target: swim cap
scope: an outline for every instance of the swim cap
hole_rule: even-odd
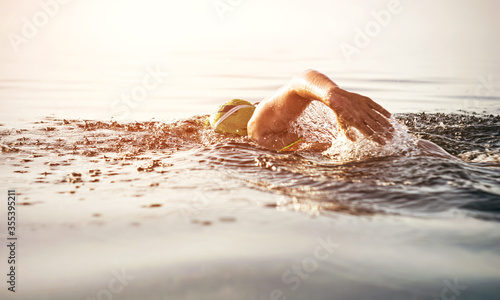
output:
[[[247,124],[253,114],[255,107],[250,102],[239,99],[233,99],[219,106],[216,112],[211,115],[209,119],[210,124],[215,131],[221,133],[228,133],[237,134],[243,136],[247,136]]]

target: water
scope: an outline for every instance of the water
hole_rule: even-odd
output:
[[[438,299],[449,285],[459,282],[459,299],[497,299],[500,274],[500,98],[497,88],[489,95],[478,78],[499,77],[491,63],[474,65],[456,74],[437,63],[429,63],[428,69],[410,68],[403,70],[375,62],[351,65],[324,55],[297,56],[283,51],[264,56],[215,52],[175,53],[147,60],[90,58],[86,63],[71,58],[35,64],[16,61],[2,63],[9,67],[0,81],[2,124],[0,128],[2,186],[16,189],[18,195],[19,269],[19,295],[24,299],[59,299],[97,297],[118,271],[130,275],[122,292],[112,295],[118,299],[270,299],[271,294],[283,294],[289,299]],[[334,145],[325,153],[302,150],[296,153],[278,153],[260,148],[248,139],[216,134],[204,126],[206,115],[227,98],[239,97],[257,102],[304,68],[316,68],[328,74],[343,87],[372,97],[394,113],[394,122],[399,122],[396,139],[381,149],[364,138],[353,144],[337,132],[328,112],[316,106],[303,119],[324,119],[315,126],[297,126],[297,130],[306,133],[310,140],[327,140]],[[129,93],[157,63],[165,73],[164,80],[145,100],[126,107],[127,114],[117,112],[115,104],[123,93]],[[415,145],[417,137],[433,141],[460,160],[424,156]],[[2,290],[2,298],[15,299]],[[2,260],[0,267],[6,271],[6,261]],[[445,297],[457,296],[448,290]]]

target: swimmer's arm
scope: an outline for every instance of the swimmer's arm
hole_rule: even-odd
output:
[[[267,148],[275,150],[279,150],[296,141],[300,138],[298,135],[290,130],[293,122],[301,115],[304,110],[313,100],[324,101],[329,97],[329,91],[337,87],[328,77],[316,71],[308,70],[295,77],[271,96],[260,103],[257,107],[253,115],[248,124],[248,135],[259,144]]]
[[[369,136],[375,141],[380,144],[385,144],[385,139],[391,139],[393,128],[387,118],[392,117],[389,112],[370,98],[344,90],[339,87],[325,75],[313,70],[308,70],[300,76],[295,78],[294,89],[301,97],[309,99],[321,101],[332,109],[336,113],[338,125],[348,138],[354,141],[357,138],[348,131],[348,127],[354,127],[360,131],[364,136]]]
[[[276,150],[281,149],[299,139],[298,135],[290,131],[291,123],[298,118],[311,101],[320,101],[327,105],[336,113],[340,128],[345,131],[350,126],[357,127],[364,135],[371,135],[375,132],[386,132],[385,138],[390,138],[391,125],[383,116],[390,117],[390,113],[367,97],[348,92],[340,88],[326,76],[314,70],[308,70],[295,77],[287,84],[281,88],[273,95],[259,104],[248,124],[248,130],[249,136],[262,146]],[[375,135],[374,140],[381,144],[385,144],[384,139]],[[347,135],[354,141],[355,137]]]
[[[297,119],[310,102],[310,100],[304,99],[299,96],[291,88],[289,83],[278,90],[275,94],[261,102],[257,107],[248,123],[248,135],[260,145],[266,148],[278,151],[301,138],[295,133],[290,131],[291,123]]]

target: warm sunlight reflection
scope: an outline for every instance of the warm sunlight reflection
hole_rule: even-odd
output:
[[[475,46],[486,41],[490,43],[497,27],[493,13],[496,5],[487,1],[478,1],[474,7],[481,7],[481,14],[471,14],[466,6],[457,6],[448,0],[432,4],[398,0],[380,0],[367,3],[360,0],[347,2],[341,1],[293,1],[277,0],[272,2],[261,0],[198,0],[182,1],[130,0],[88,1],[62,0],[25,0],[21,2],[0,2],[0,18],[2,22],[0,36],[5,38],[6,45],[11,44],[11,33],[21,36],[27,21],[32,22],[37,18],[41,25],[34,29],[37,33],[23,41],[21,47],[25,53],[34,53],[42,49],[51,52],[103,52],[117,54],[159,52],[185,46],[196,49],[206,47],[205,42],[217,43],[217,48],[227,48],[243,42],[253,45],[263,46],[278,45],[288,49],[297,45],[316,49],[320,46],[328,49],[333,54],[342,54],[339,45],[343,43],[352,44],[360,31],[366,32],[383,10],[397,3],[398,13],[391,16],[391,21],[384,21],[377,31],[377,40],[406,41],[402,43],[390,43],[401,52],[414,52],[423,44],[434,43],[472,51],[477,50]],[[58,4],[56,10],[45,20],[39,13],[44,13],[43,6]],[[370,50],[386,53],[387,49],[377,49],[378,43],[372,42]],[[11,55],[14,47],[0,47],[0,51]],[[423,21],[422,15],[432,16],[433,22]],[[468,40],[465,44],[464,35]]]
[[[99,43],[100,47],[106,47],[114,50],[119,49],[120,51],[131,52],[146,50],[150,47],[157,47],[163,45],[173,45],[185,42],[189,40],[202,38],[205,32],[217,21],[215,14],[206,14],[206,8],[179,1],[172,2],[148,1],[113,1],[101,2],[93,1],[82,5],[82,9],[74,12],[74,17],[81,20],[81,22],[73,22],[74,29],[83,35],[88,37],[90,42]]]

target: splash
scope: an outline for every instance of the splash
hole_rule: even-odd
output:
[[[46,119],[17,128],[0,127],[0,158],[5,165],[3,177],[14,181],[20,178],[38,190],[43,189],[74,199],[87,199],[88,192],[99,189],[111,197],[141,197],[146,190],[162,198],[166,193],[174,195],[183,191],[217,187],[224,193],[230,193],[226,183],[234,180],[235,192],[248,191],[237,187],[255,189],[284,196],[286,201],[278,203],[279,207],[311,212],[341,211],[353,214],[376,214],[380,211],[415,214],[438,213],[460,209],[474,216],[497,220],[500,175],[498,167],[500,116],[471,117],[464,115],[397,114],[391,121],[395,128],[395,138],[383,147],[366,138],[361,137],[355,142],[348,140],[337,128],[334,113],[324,106],[314,105],[297,121],[294,127],[310,141],[329,142],[327,151],[314,153],[306,149],[298,153],[279,153],[261,148],[247,137],[218,134],[205,125],[206,115],[165,123],[156,121],[124,123],[83,120]],[[448,151],[472,164],[420,155],[415,143],[420,138],[434,142]],[[141,203],[136,207],[161,209],[156,202]],[[163,203],[163,207],[176,205],[177,197]],[[208,179],[214,174],[222,175],[216,181]],[[182,196],[182,202],[192,196]],[[263,197],[272,203],[273,198]]]
[[[440,113],[432,114],[420,113],[418,114],[400,114],[396,116],[400,122],[406,125],[410,133],[424,139],[428,140],[437,144],[453,155],[459,157],[465,161],[477,163],[484,163],[498,165],[500,162],[500,115],[458,114],[446,114]]]
[[[369,137],[364,137],[357,129],[351,128],[353,134],[357,137],[356,141],[349,140],[344,133],[340,132],[337,124],[337,120],[334,112],[324,104],[317,102],[313,102],[308,107],[292,126],[294,128],[294,132],[304,137],[310,143],[327,143],[331,145],[327,150],[323,151],[323,155],[333,160],[341,162],[352,161],[359,161],[371,158],[393,156],[410,156],[419,155],[420,151],[416,144],[418,140],[408,133],[407,127],[400,123],[392,116],[390,121],[394,128],[393,139],[387,142],[387,144],[382,146],[376,143]]]
[[[294,132],[305,138],[310,143],[323,143],[327,142],[331,143],[335,141],[341,133],[338,130],[336,117],[333,111],[325,105],[314,100],[304,111],[301,115],[291,126]]]

